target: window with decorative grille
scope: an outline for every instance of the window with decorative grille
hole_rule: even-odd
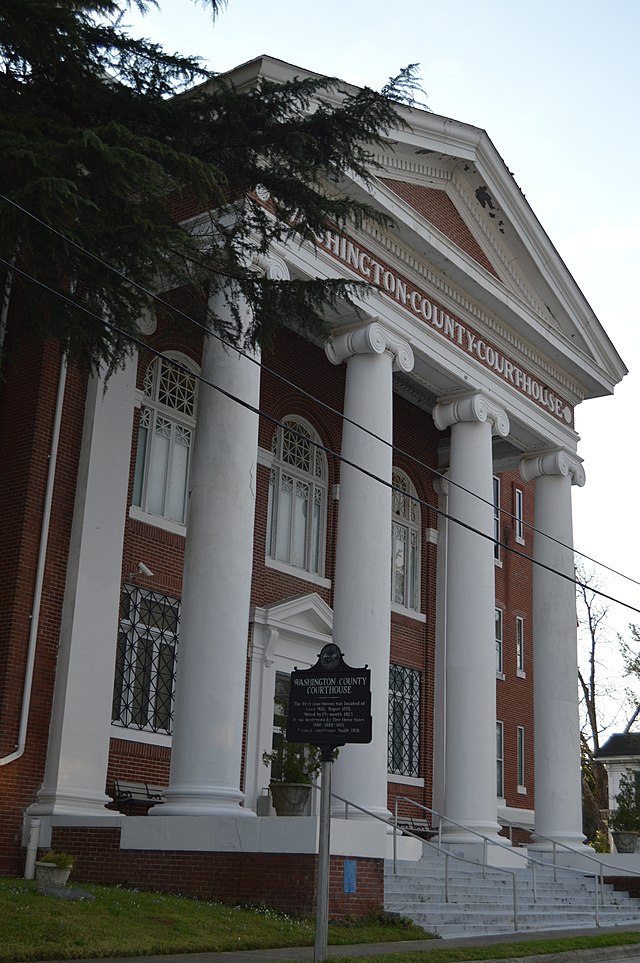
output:
[[[391,664],[389,678],[388,758],[388,771],[395,774],[419,777],[420,734],[421,673],[417,670]]]
[[[146,369],[144,383],[144,398],[140,413],[133,496],[133,504],[148,513],[181,523],[186,521],[187,489],[196,414],[196,396],[197,380],[193,371],[186,367],[186,359],[156,358]]]
[[[125,584],[123,589],[115,671],[112,717],[113,724],[127,728],[170,734],[172,728],[173,700],[180,617],[180,600],[148,590]]]
[[[392,493],[392,547],[391,570],[391,596],[392,602],[413,610],[420,610],[420,544],[421,522],[420,509],[414,486],[404,472],[394,469],[392,475],[392,482],[394,489]]]
[[[275,432],[272,445],[273,457],[269,486],[267,554],[270,558],[319,575],[323,575],[324,567],[326,534],[327,466],[325,453],[318,447],[319,438],[310,426],[300,418],[288,417]]]

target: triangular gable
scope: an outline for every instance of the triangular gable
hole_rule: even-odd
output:
[[[400,198],[496,278],[498,274],[447,194],[442,190],[409,182],[380,177],[381,181]]]
[[[275,628],[281,633],[285,631],[291,636],[302,636],[319,640],[331,637],[333,626],[333,612],[329,605],[316,593],[311,593],[306,595],[293,597],[263,608],[256,608],[253,614],[253,621]]]

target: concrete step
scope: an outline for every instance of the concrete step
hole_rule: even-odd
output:
[[[397,874],[393,875],[391,861],[385,866],[385,907],[389,910],[409,917],[426,929],[446,937],[514,932],[512,875],[487,869],[483,877],[482,867],[467,864],[458,866],[449,860],[449,902],[444,902],[444,859],[423,859],[417,862],[397,862]],[[536,868],[536,900],[533,899],[533,883],[531,869],[516,870],[518,929],[533,932],[537,930],[593,926],[595,921],[594,894],[594,879],[558,869],[557,882],[553,881],[553,867]],[[600,926],[616,926],[638,921],[640,902],[606,884],[602,891],[598,912]]]

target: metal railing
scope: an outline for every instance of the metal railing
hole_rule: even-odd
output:
[[[353,808],[364,814],[381,822],[394,830],[394,842],[393,857],[394,875],[397,875],[396,842],[396,837],[398,830],[404,835],[409,835],[426,845],[432,845],[445,860],[444,886],[445,896],[445,902],[449,903],[449,859],[456,860],[478,866],[478,861],[462,856],[434,846],[415,833],[408,829],[398,827],[396,822],[392,819],[383,817],[361,806],[332,792],[330,798],[338,800],[345,805],[345,819],[348,819],[349,807]],[[491,867],[496,871],[512,877],[513,916],[514,930],[518,932],[518,904],[516,882],[516,871],[502,867]],[[314,786],[315,790],[320,791],[320,787]]]
[[[510,842],[503,844],[442,814],[408,797],[396,797],[394,812],[394,874],[396,874],[396,842],[397,832],[408,834],[420,839],[418,835],[398,825],[398,802],[405,802],[429,814],[438,818],[438,845],[423,839],[423,844],[432,848],[445,857],[445,901],[448,902],[447,894],[448,888],[448,858],[454,856],[442,847],[442,830],[443,822],[450,824],[470,835],[477,837],[483,841],[482,852],[483,879],[488,865],[487,854],[489,845],[507,850],[514,850]],[[602,865],[596,857],[581,853],[577,854],[581,857],[598,862],[598,871],[590,872],[567,866],[558,867],[554,846],[553,869],[554,883],[557,883],[557,874],[558,868],[563,871],[576,874],[583,878],[594,878],[594,921],[596,926],[600,927],[599,905],[603,905]],[[548,869],[548,863],[537,859],[528,852],[522,859],[532,871],[532,884],[533,902],[537,903],[536,865]],[[514,872],[514,907],[516,902],[515,871],[509,871],[502,867],[491,866],[492,870]],[[557,843],[558,847],[565,849],[575,855],[576,850],[565,844]],[[537,837],[552,843],[557,842],[536,832]],[[514,910],[514,927],[517,931],[517,906]],[[464,860],[479,865],[481,860]],[[513,828],[526,828],[513,822]]]
[[[568,852],[583,859],[598,863],[599,868],[598,873],[602,888],[604,877],[604,867],[614,870],[619,869],[615,864],[609,863],[600,857],[607,854],[592,855],[588,853],[578,852],[568,844],[562,843],[535,830],[535,836],[537,841],[539,839],[552,844],[552,858],[554,870],[554,881],[556,881],[557,859],[557,853],[558,849]],[[512,832],[513,828],[520,829],[530,833],[532,831],[521,824],[506,818],[500,820],[502,824],[509,827],[510,833],[510,839],[512,842]],[[635,876],[640,876],[640,871],[625,867],[624,875]],[[565,869],[568,867],[559,867]]]

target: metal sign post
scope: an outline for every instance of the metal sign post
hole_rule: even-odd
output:
[[[323,963],[327,957],[329,909],[330,834],[331,818],[331,779],[334,749],[327,747],[322,750],[322,775],[318,853],[317,889],[316,910],[316,925],[314,951],[314,963]]]
[[[370,673],[368,667],[354,668],[347,665],[339,648],[334,642],[322,647],[317,664],[306,670],[294,670],[291,676],[286,732],[287,742],[315,744],[322,750],[322,771],[318,855],[316,912],[316,932],[314,950],[314,963],[322,963],[326,960],[328,934],[332,763],[336,749],[348,743],[370,743],[372,735]]]

